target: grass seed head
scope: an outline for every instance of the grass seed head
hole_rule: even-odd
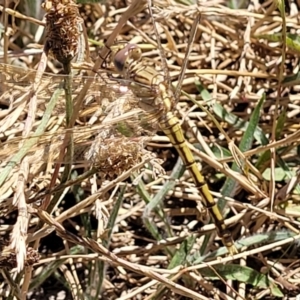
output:
[[[138,142],[124,137],[124,138],[111,139],[103,140],[98,149],[97,153],[94,153],[93,158],[94,165],[100,169],[100,172],[104,174],[111,179],[123,173],[142,161],[144,153],[142,145]]]
[[[15,268],[18,266],[17,260],[16,253],[11,250],[7,249],[7,246],[4,251],[0,251],[0,268],[6,268],[10,269]],[[32,247],[28,247],[26,250],[26,255],[25,266],[30,266],[38,262],[40,258],[40,256],[37,250],[33,249]]]
[[[82,31],[83,21],[79,14],[78,5],[72,0],[47,0],[42,4],[42,8],[46,11],[46,39],[45,50],[60,62],[64,64],[69,62],[75,58],[78,52],[80,37]]]

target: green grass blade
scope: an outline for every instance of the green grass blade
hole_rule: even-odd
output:
[[[260,112],[263,104],[265,100],[265,96],[262,96],[254,110],[248,123],[248,125],[239,145],[239,151],[244,152],[250,149],[251,149],[254,137],[255,132],[257,128],[259,122]],[[221,190],[222,195],[227,196],[234,196],[234,192],[236,191],[237,187],[237,182],[231,178],[227,178],[227,179]],[[243,172],[237,164],[238,163],[234,162],[231,169],[234,171],[242,173]],[[221,207],[222,211],[225,206],[226,201],[224,199],[223,201],[219,201],[220,209]]]
[[[151,225],[148,223],[150,219],[151,212],[161,205],[166,196],[169,192],[171,190],[173,190],[176,184],[176,180],[177,180],[183,175],[185,168],[183,164],[181,159],[179,158],[170,176],[170,180],[167,181],[156,195],[150,201],[146,206],[143,215],[143,219],[145,223],[146,224]],[[167,227],[165,227],[167,231],[169,236],[173,236],[172,230],[166,217],[163,217],[163,220],[166,226]]]
[[[0,187],[4,183],[7,177],[11,171],[17,164],[21,162],[21,161],[35,144],[37,143],[39,139],[45,131],[46,129],[53,110],[63,90],[62,88],[58,88],[53,94],[47,106],[42,118],[41,122],[36,131],[33,135],[24,142],[24,144],[18,152],[12,157],[11,162],[11,163],[7,165],[1,173],[0,176]]]
[[[213,110],[215,114],[216,115],[222,120],[242,131],[246,131],[249,125],[249,122],[242,119],[229,112],[226,111],[224,107],[217,103],[215,103],[213,107]],[[256,127],[253,135],[256,141],[262,145],[267,145],[269,142],[268,138],[265,135],[263,131],[260,127]]]
[[[143,218],[143,222],[145,226],[152,236],[157,240],[161,240],[162,238],[157,227],[155,223],[151,221],[149,216],[149,218]],[[145,202],[146,203],[150,203],[151,201],[151,197],[146,189],[144,184],[142,180],[139,180],[137,187],[137,189],[138,193]],[[161,220],[164,220],[164,214],[161,205],[160,205],[155,208],[156,215],[157,214]],[[134,173],[131,177],[133,181],[138,177],[138,174]]]
[[[246,247],[250,247],[259,244],[267,244],[274,243],[288,239],[293,237],[297,235],[290,231],[269,231],[271,232],[262,233],[253,235],[242,239],[235,242],[237,249],[240,250]],[[202,263],[207,260],[215,259],[218,257],[224,256],[228,253],[226,247],[222,247],[208,254],[201,256],[198,252],[188,257],[187,260],[191,265],[196,265]]]
[[[188,237],[181,243],[180,247],[175,253],[171,260],[170,264],[168,265],[168,269],[172,269],[178,266],[182,266],[186,264],[186,259],[193,248],[196,238],[194,235]],[[164,295],[167,291],[166,287],[160,286],[157,291],[155,295],[154,299],[162,299]],[[187,280],[191,281],[190,277],[184,276],[183,280],[185,281]],[[189,286],[189,284],[185,284],[185,286]]]
[[[193,248],[196,238],[194,235],[192,235],[182,242],[179,249],[177,250],[172,258],[170,263],[168,267],[168,269],[172,269],[178,266],[183,265],[186,263],[186,260],[190,252]]]
[[[100,260],[96,260],[95,262],[95,266],[93,266],[94,271],[96,272],[91,272],[90,283],[90,289],[87,294],[87,295],[91,295],[91,291],[93,291],[93,296],[89,298],[92,299],[99,299],[99,298],[101,291],[103,282],[105,278],[105,264],[104,262]],[[118,214],[118,213],[123,202],[125,190],[126,190],[126,186],[124,186],[121,190],[118,197],[116,202],[115,202],[108,221],[106,228],[108,234],[107,235],[107,239],[103,239],[102,241],[102,245],[107,248],[109,248],[110,241],[112,234],[113,229],[115,225]]]
[[[59,258],[44,266],[38,276],[34,277],[30,283],[29,291],[39,287],[40,286],[58,269],[60,265],[64,264],[68,259],[59,259]],[[70,249],[69,254],[72,255],[78,255],[84,253],[84,249],[81,245],[77,245],[71,248]]]

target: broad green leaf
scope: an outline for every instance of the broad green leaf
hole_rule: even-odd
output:
[[[189,254],[193,248],[196,238],[194,235],[188,237],[181,243],[180,247],[175,253],[171,260],[170,265],[169,263],[168,269],[172,269],[178,266],[186,265],[186,259]],[[166,287],[161,287],[161,289],[158,289],[157,292],[153,298],[154,299],[162,299],[164,294],[166,293]],[[185,286],[189,286],[192,282],[191,278],[183,275],[183,276],[182,280],[185,282]]]
[[[257,288],[265,289],[269,288],[273,296],[278,297],[283,297],[282,293],[274,281],[267,276],[248,267],[234,264],[228,265],[218,265],[211,268],[205,268],[201,269],[201,274],[203,277],[207,277],[211,280],[219,280],[220,277],[226,280],[232,280],[242,282],[251,285]]]
[[[287,172],[282,168],[275,168],[275,181],[279,182],[290,178],[291,177],[287,176]],[[263,172],[263,178],[269,181],[271,177],[271,170],[272,169],[268,168]],[[291,176],[296,176],[296,172],[294,171],[290,171],[289,169]]]
[[[215,145],[214,144],[211,148],[212,151],[216,157],[216,158],[220,159],[228,157],[231,157],[232,156],[231,152],[227,149],[223,147],[218,147]]]
[[[172,258],[172,259],[168,267],[168,269],[172,269],[176,267],[177,266],[185,264],[187,256],[189,255],[194,245],[196,238],[194,235],[192,235],[182,242],[179,249],[176,252]]]
[[[300,52],[300,39],[298,35],[294,34],[292,34],[288,33],[287,36],[286,40],[286,44],[289,48],[297,51]]]

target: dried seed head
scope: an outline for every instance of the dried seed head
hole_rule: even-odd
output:
[[[105,175],[106,179],[111,179],[123,173],[142,161],[145,151],[142,146],[140,141],[136,141],[123,137],[119,138],[111,137],[113,138],[106,139],[98,142],[98,147],[97,151],[93,153],[92,157],[88,157],[93,160],[94,166],[98,168],[103,175]]]
[[[82,18],[80,17],[78,8],[76,4],[73,0],[47,0],[42,4],[42,8],[46,10],[46,37],[45,52],[54,56],[54,58],[64,64],[69,62],[77,56],[79,50],[80,36],[82,34],[83,22]]]
[[[0,252],[0,267],[4,269],[4,267],[9,269],[16,268],[18,264],[17,265],[17,260],[16,253],[7,249],[4,249],[6,250]],[[26,250],[26,255],[25,266],[30,266],[38,262],[40,258],[38,251],[30,247],[29,246]]]

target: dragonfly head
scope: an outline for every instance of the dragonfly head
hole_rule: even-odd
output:
[[[123,74],[128,72],[132,63],[135,63],[141,59],[141,57],[142,53],[140,48],[135,44],[127,44],[124,48],[120,50],[114,55],[113,62],[115,67],[119,73]]]

